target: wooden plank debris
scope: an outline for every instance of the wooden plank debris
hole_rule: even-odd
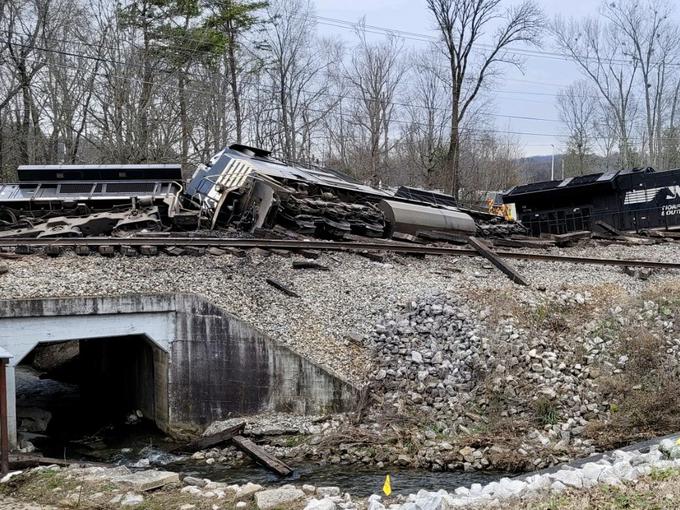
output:
[[[383,253],[374,252],[366,251],[358,251],[357,254],[373,261],[383,263],[385,260],[385,254]]]
[[[623,237],[624,235],[623,233],[609,224],[603,221],[598,221],[594,224],[598,227],[601,228],[604,232],[608,233],[617,237]]]
[[[185,445],[179,446],[171,449],[170,452],[179,452],[192,453],[201,450],[207,449],[230,441],[237,435],[241,434],[246,425],[246,422],[241,422],[221,432],[208,436],[198,438]]]
[[[109,257],[113,257],[115,253],[115,249],[114,246],[108,245],[102,245],[98,246],[98,251],[101,256]]]
[[[488,260],[511,279],[512,281],[521,285],[528,286],[527,282],[513,267],[508,264],[497,255],[482,241],[474,237],[469,237],[469,243],[477,252]]]
[[[242,249],[229,247],[224,247],[226,248],[220,248],[226,251],[228,253],[234,256],[239,258],[243,258],[247,257],[247,253],[246,251]]]
[[[265,281],[270,285],[279,290],[290,297],[294,297],[298,298],[300,297],[297,293],[287,286],[275,279],[267,278]]]
[[[492,242],[494,246],[510,247],[515,248],[534,248],[545,249],[553,247],[557,244],[554,241],[550,240],[532,239],[534,240],[522,240],[516,239],[494,238]]]
[[[144,245],[140,247],[140,253],[145,256],[156,256],[158,253],[158,249],[156,246],[148,245]]]
[[[45,252],[48,256],[53,257],[58,257],[62,252],[62,248],[58,246],[50,245],[49,245],[45,247]]]
[[[606,244],[616,243],[621,244],[638,245],[638,246],[658,244],[665,241],[659,238],[650,238],[636,237],[632,235],[616,235],[606,232],[593,232],[592,238],[598,240],[603,240],[609,242]]]
[[[454,244],[462,245],[467,244],[467,237],[463,235],[433,230],[421,231],[416,232],[416,236],[426,241],[441,241]]]
[[[303,260],[293,260],[292,265],[293,269],[312,269],[324,271],[330,271],[329,267],[323,265],[313,261]]]
[[[392,239],[397,241],[413,243],[420,244],[424,244],[425,241],[417,236],[405,233],[397,232],[392,233]]]
[[[308,259],[318,259],[320,256],[320,252],[314,250],[302,249],[296,249],[295,252],[296,253]]]
[[[168,246],[163,248],[163,251],[167,254],[171,256],[180,256],[184,254],[184,249],[176,246]]]
[[[214,247],[210,247],[206,250],[208,254],[214,256],[222,256],[226,254],[226,250],[220,248]]]
[[[557,246],[563,247],[571,245],[578,241],[586,239],[590,239],[592,234],[590,231],[578,231],[562,234],[554,235],[554,240]]]
[[[206,251],[206,247],[196,246],[183,246],[184,254],[184,255],[191,256],[200,256],[204,255]]]
[[[9,459],[10,466],[14,469],[20,469],[44,465],[70,466],[75,465],[93,467],[103,467],[110,468],[115,466],[110,464],[77,460],[69,460],[69,459],[45,457],[39,455],[25,454],[10,454]]]
[[[292,468],[283,462],[256,445],[251,441],[241,436],[238,435],[232,438],[232,443],[253,458],[259,463],[281,476],[287,476],[294,472]]]

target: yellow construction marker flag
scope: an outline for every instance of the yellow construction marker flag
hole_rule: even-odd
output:
[[[390,475],[388,474],[387,473],[383,487],[383,491],[386,496],[390,496],[392,491],[391,484]]]

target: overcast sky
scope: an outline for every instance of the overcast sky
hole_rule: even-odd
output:
[[[543,57],[527,57],[524,66],[524,73],[510,67],[505,68],[504,78],[494,90],[494,112],[498,115],[495,120],[497,129],[518,133],[532,133],[517,135],[526,156],[552,154],[552,143],[558,153],[564,148],[565,136],[554,136],[564,133],[555,104],[555,94],[581,76],[573,63]],[[365,15],[367,24],[421,34],[436,35],[432,20],[425,6],[425,0],[314,0],[317,16],[355,22]],[[548,19],[560,14],[568,17],[596,14],[600,4],[599,0],[538,0]],[[320,24],[319,33],[336,34],[348,39],[352,37],[352,31]],[[501,115],[543,118],[548,120],[532,120],[502,117]],[[405,41],[406,45],[424,47],[427,43],[410,40]],[[544,49],[552,49],[550,42],[546,37]]]

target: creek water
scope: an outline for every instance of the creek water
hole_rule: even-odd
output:
[[[295,472],[289,477],[281,478],[254,465],[245,467],[220,469],[214,465],[182,465],[184,473],[217,481],[242,484],[249,482],[271,485],[296,484],[309,484],[317,486],[336,486],[355,497],[363,497],[373,494],[381,494],[386,473],[390,475],[393,494],[405,494],[416,493],[419,489],[452,491],[458,487],[479,483],[483,484],[497,480],[504,475],[476,472],[435,472],[413,469],[372,469],[350,466],[309,464],[295,465]],[[171,470],[174,465],[170,464],[165,467]]]
[[[484,484],[502,478],[503,474],[476,472],[432,472],[423,470],[386,467],[382,469],[306,462],[294,464],[295,471],[290,477],[281,478],[249,460],[239,467],[228,467],[216,463],[210,465],[187,456],[179,456],[167,453],[176,445],[150,423],[143,420],[132,424],[123,422],[94,423],[79,399],[77,386],[39,378],[33,373],[22,369],[17,376],[18,404],[41,407],[53,413],[53,422],[47,434],[31,436],[31,441],[45,456],[70,459],[95,461],[131,467],[146,467],[164,469],[228,484],[244,484],[248,482],[271,486],[293,483],[298,485],[335,486],[355,497],[381,493],[386,474],[390,474],[394,494],[410,494],[422,489],[451,491],[460,486],[468,486],[474,483]]]

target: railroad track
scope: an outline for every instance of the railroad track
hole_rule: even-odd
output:
[[[49,246],[70,247],[85,246],[92,247],[107,246],[120,247],[124,246],[187,247],[208,247],[249,249],[256,248],[267,249],[341,251],[381,251],[406,254],[451,256],[480,256],[475,249],[422,245],[380,240],[368,241],[325,241],[311,240],[307,241],[276,239],[245,239],[198,237],[172,237],[150,236],[146,237],[118,238],[106,237],[37,239],[33,238],[0,238],[0,248],[21,246],[45,247]],[[663,269],[680,269],[680,263],[671,263],[643,260],[584,257],[503,251],[495,251],[496,255],[509,259],[614,266],[644,267]]]

